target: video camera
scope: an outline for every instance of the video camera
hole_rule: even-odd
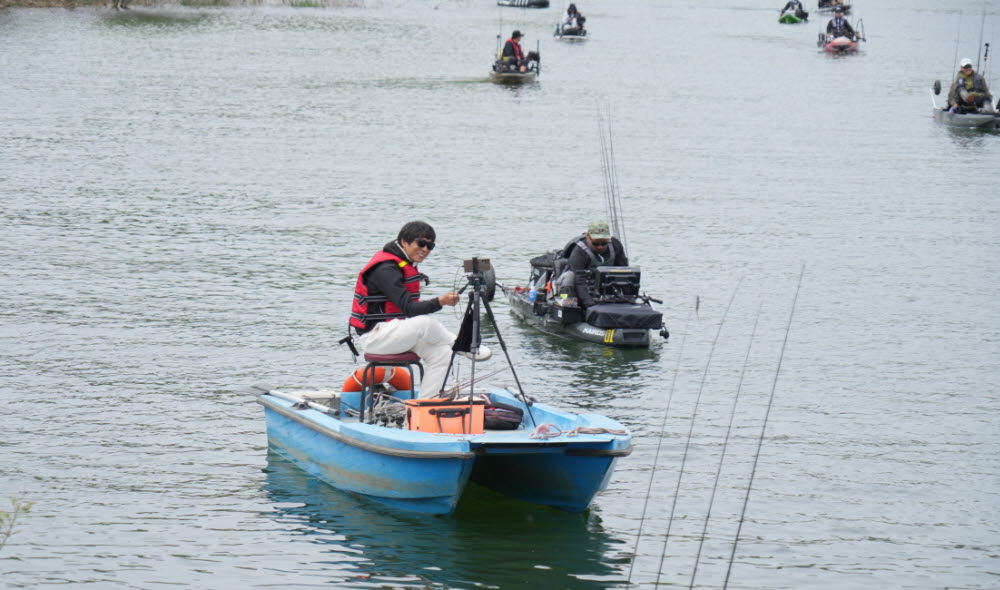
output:
[[[489,258],[478,258],[474,257],[474,258],[464,260],[463,263],[464,272],[468,274],[474,274],[492,270],[491,262]]]
[[[480,258],[474,257],[463,261],[463,269],[467,276],[468,282],[466,286],[472,285],[474,291],[478,293],[484,299],[488,302],[494,300],[496,289],[496,284],[495,273],[493,269],[489,258]]]

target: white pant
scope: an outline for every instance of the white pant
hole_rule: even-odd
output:
[[[360,340],[366,352],[372,354],[398,354],[411,351],[420,356],[425,366],[425,375],[419,391],[419,398],[428,398],[437,396],[445,382],[452,353],[451,347],[456,337],[437,320],[428,314],[408,318],[378,323],[372,330],[362,336]],[[412,376],[415,384],[417,376]]]

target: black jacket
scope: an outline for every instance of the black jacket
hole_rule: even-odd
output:
[[[402,271],[391,261],[387,261],[370,268],[365,277],[365,282],[369,295],[385,295],[408,317],[412,317],[432,313],[441,310],[442,306],[437,298],[415,301],[404,285]],[[391,253],[407,261],[407,256],[396,242],[390,242],[383,247],[383,251]],[[372,313],[382,312],[382,304],[370,303]]]
[[[592,250],[584,237],[580,240],[587,246],[583,249],[578,242],[568,258],[568,268],[574,272],[578,302],[582,307],[591,307],[594,303],[586,277],[587,271],[598,266],[628,266],[628,260],[623,244],[616,238],[612,237],[609,248],[602,254]],[[596,255],[591,258],[590,253]]]

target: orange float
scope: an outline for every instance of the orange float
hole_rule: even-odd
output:
[[[375,384],[389,384],[397,390],[412,390],[412,381],[410,373],[407,369],[400,367],[380,367],[374,367],[374,378]],[[345,381],[342,388],[343,392],[354,392],[361,391],[364,377],[365,368],[363,367],[358,369],[350,376]]]

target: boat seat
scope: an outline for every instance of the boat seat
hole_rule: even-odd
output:
[[[364,359],[367,363],[362,374],[362,384],[359,421],[364,422],[365,418],[365,409],[368,405],[373,403],[373,391],[376,372],[378,367],[402,367],[408,370],[411,380],[411,390],[415,395],[416,384],[415,377],[419,371],[421,384],[424,377],[424,369],[417,354],[412,352],[407,352],[396,354],[373,354],[365,352]]]

